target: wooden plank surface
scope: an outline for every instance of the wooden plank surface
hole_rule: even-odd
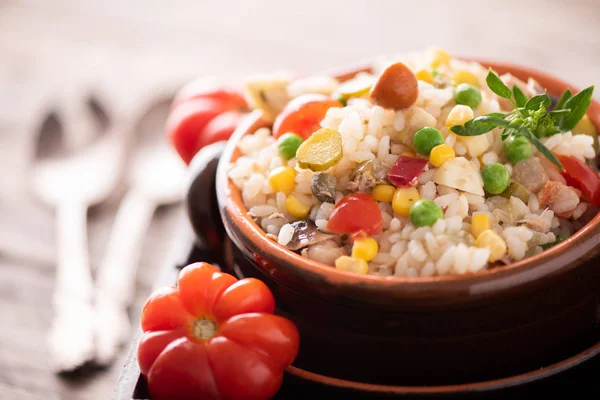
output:
[[[241,1],[55,0],[0,0],[0,317],[0,399],[110,399],[121,365],[118,361],[112,368],[69,380],[50,373],[44,341],[50,318],[55,256],[53,211],[41,206],[28,191],[27,172],[30,165],[33,133],[43,106],[55,96],[77,89],[96,91],[115,110],[124,110],[165,85],[177,84],[199,74],[217,74],[236,81],[247,74],[278,69],[293,69],[310,72],[384,53],[408,51],[436,44],[456,54],[501,59],[532,65],[566,78],[577,85],[600,84],[600,3],[595,0],[510,0],[495,2],[475,0],[431,1],[333,1],[311,0],[300,2],[265,0]],[[170,248],[183,209],[175,207],[158,212],[146,241],[138,285],[138,294],[132,316],[136,316]],[[91,210],[89,232],[91,258],[94,268],[102,258],[110,226],[119,199],[117,195],[111,202]]]

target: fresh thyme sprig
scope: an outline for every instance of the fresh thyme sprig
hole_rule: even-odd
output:
[[[503,128],[502,139],[506,140],[512,136],[522,136],[528,139],[536,148],[542,154],[562,170],[563,166],[550,150],[539,139],[573,129],[585,114],[591,102],[594,86],[591,86],[573,95],[568,88],[561,96],[553,110],[551,110],[551,98],[547,93],[539,94],[529,98],[515,85],[512,90],[506,86],[497,74],[490,68],[486,80],[487,85],[495,94],[510,101],[515,109],[509,113],[492,113],[477,117],[468,121],[464,124],[451,127],[451,131],[460,136],[476,136],[484,134],[496,128]]]

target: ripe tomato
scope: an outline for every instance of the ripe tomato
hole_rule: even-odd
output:
[[[562,173],[569,185],[570,185],[581,190],[592,204],[600,207],[600,178],[597,173],[582,161],[573,156],[566,156],[556,154],[556,156],[566,170]]]
[[[325,116],[328,109],[334,107],[344,107],[340,102],[324,95],[316,94],[306,94],[298,97],[290,101],[276,118],[273,125],[273,137],[277,138],[285,133],[291,132],[297,134],[305,140],[313,133],[320,128],[320,123]]]
[[[192,99],[201,98],[214,100],[220,103],[225,109],[232,110],[243,110],[248,108],[247,103],[241,91],[223,84],[215,77],[200,77],[193,80],[181,88],[175,97],[172,106],[173,108],[185,101]]]
[[[363,231],[369,235],[380,234],[383,222],[381,212],[374,197],[368,193],[353,193],[341,199],[332,212],[328,222],[327,229],[335,232],[344,233],[356,233]]]
[[[226,110],[218,101],[200,98],[187,101],[175,107],[171,112],[167,120],[165,129],[172,144],[186,164],[189,164],[191,160],[200,148],[198,146],[200,135],[209,122],[218,115]]]
[[[163,288],[154,293],[144,306],[141,317],[141,323],[144,334],[138,346],[138,360],[142,374],[147,378],[149,390],[153,400],[238,399],[259,400],[271,398],[280,387],[284,369],[293,362],[297,354],[299,343],[298,331],[291,321],[272,314],[274,307],[274,298],[264,283],[252,278],[238,280],[232,276],[218,271],[215,267],[205,263],[197,263],[184,267],[179,276],[178,287]]]
[[[206,145],[221,140],[227,140],[236,127],[241,118],[239,113],[247,109],[247,103],[240,91],[221,84],[215,77],[201,77],[184,86],[176,95],[172,105],[171,113],[167,121],[166,130],[173,145],[184,161],[188,164],[197,152]],[[213,118],[227,111],[233,112],[213,123]]]
[[[200,149],[210,144],[220,141],[229,139],[241,121],[248,114],[236,111],[226,111],[213,118],[204,128],[198,139],[197,148]]]

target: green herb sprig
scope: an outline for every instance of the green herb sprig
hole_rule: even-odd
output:
[[[510,101],[515,110],[509,113],[492,113],[480,116],[468,121],[463,125],[452,126],[450,130],[460,136],[478,136],[486,133],[496,128],[503,128],[501,139],[506,140],[510,137],[519,135],[528,139],[536,148],[542,154],[562,170],[564,169],[561,163],[547,147],[539,139],[573,129],[585,114],[591,102],[594,86],[591,86],[573,95],[568,88],[561,96],[553,110],[550,110],[551,98],[547,93],[539,94],[529,98],[515,85],[512,90],[506,86],[497,74],[490,68],[486,80],[487,85],[495,94]]]

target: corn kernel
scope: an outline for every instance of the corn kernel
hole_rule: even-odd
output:
[[[287,195],[293,191],[295,186],[295,180],[296,172],[293,168],[285,166],[286,167],[279,167],[275,169],[269,174],[268,178],[268,182],[275,192],[282,192]]]
[[[419,80],[424,81],[430,84],[434,82],[434,77],[431,71],[427,69],[422,69],[417,71],[415,75],[418,81]]]
[[[468,121],[474,118],[474,114],[472,109],[468,106],[464,105],[456,105],[450,112],[446,120],[446,126],[449,130],[452,126],[459,125],[464,125]]]
[[[491,229],[491,224],[490,220],[488,216],[484,214],[477,214],[472,217],[471,226],[471,230],[472,234],[476,239],[482,233],[490,229]]]
[[[506,244],[502,238],[494,231],[489,229],[480,234],[475,241],[475,247],[486,248],[490,250],[489,262],[494,262],[502,258],[506,254],[507,248]]]
[[[414,157],[417,155],[414,152],[410,151],[406,151],[399,154],[402,156],[410,157]]]
[[[597,134],[595,127],[592,122],[587,115],[584,115],[584,116],[577,124],[572,130],[573,134],[583,134],[594,137],[598,135]]]
[[[377,255],[378,249],[378,245],[376,240],[371,237],[365,237],[367,238],[355,239],[352,249],[352,257],[361,259],[366,261],[370,261]]]
[[[449,53],[444,50],[440,48],[430,48],[429,51],[430,66],[435,69],[442,65],[446,66],[449,65],[451,57]]]
[[[414,202],[418,201],[420,197],[418,190],[413,187],[408,188],[399,188],[395,191],[394,196],[392,201],[392,205],[393,211],[399,215],[404,216],[408,216],[410,208]]]
[[[335,262],[336,269],[347,272],[352,272],[362,274],[367,274],[368,270],[368,265],[366,261],[362,259],[346,256],[342,256],[337,258]]]
[[[305,218],[310,214],[311,207],[302,203],[299,199],[291,195],[286,198],[285,206],[289,214],[296,218],[301,219]]]
[[[454,149],[450,146],[446,144],[442,144],[434,147],[431,151],[429,159],[430,163],[436,167],[440,167],[442,165],[446,162],[454,158],[455,158],[455,153]]]
[[[392,202],[394,194],[396,190],[396,187],[391,185],[378,185],[373,188],[372,194],[375,200],[383,202]]]
[[[474,86],[479,86],[479,80],[476,75],[471,72],[467,70],[458,70],[453,74],[452,79],[455,86],[458,86],[459,84],[464,83],[470,84]]]

